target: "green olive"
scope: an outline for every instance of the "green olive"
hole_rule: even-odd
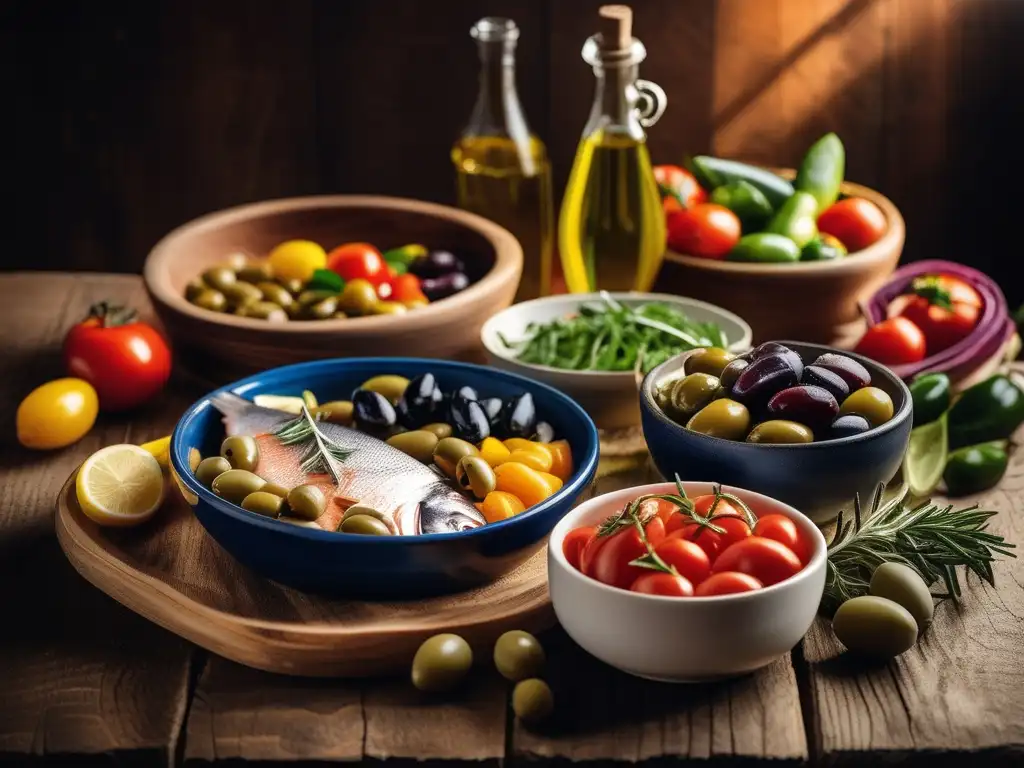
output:
[[[260,290],[264,300],[278,305],[286,309],[296,302],[291,294],[282,286],[273,282],[265,281],[257,283],[256,287]]]
[[[239,504],[250,494],[261,490],[267,483],[261,478],[249,471],[241,469],[230,469],[217,476],[211,484],[212,491],[217,495],[235,504]]]
[[[407,313],[408,309],[405,305],[399,302],[389,301],[378,301],[372,308],[372,314],[379,315],[395,315]]]
[[[719,388],[719,378],[706,373],[692,373],[674,382],[668,395],[668,401],[670,413],[685,418],[692,416],[714,400]]]
[[[411,679],[414,686],[421,691],[430,692],[441,692],[451,690],[464,680],[472,665],[473,655],[470,646],[463,638],[455,634],[443,633],[429,638],[422,643],[414,657],[411,670]]]
[[[850,394],[843,402],[840,409],[840,415],[858,415],[863,417],[874,427],[880,426],[892,418],[894,411],[894,406],[891,398],[886,392],[876,387],[865,387]]]
[[[369,281],[357,278],[347,282],[340,297],[338,308],[350,315],[360,316],[370,314],[378,301],[377,293],[374,287]]]
[[[735,359],[735,355],[722,348],[711,347],[696,349],[684,362],[683,368],[686,374],[699,373],[709,374],[717,378],[721,376],[722,372],[728,363]]]
[[[333,295],[322,299],[316,303],[310,304],[305,306],[301,314],[301,319],[312,320],[322,320],[331,318],[336,310],[338,299]]]
[[[360,535],[388,536],[392,533],[385,523],[378,519],[369,515],[359,514],[360,515],[346,516],[342,521],[338,531],[342,533]]]
[[[223,266],[236,272],[236,273],[247,266],[249,262],[249,257],[243,252],[232,252],[226,257],[222,265]]]
[[[390,533],[395,533],[395,525],[390,516],[372,507],[362,504],[354,504],[345,510],[342,518],[342,522],[350,517],[367,516],[374,518],[382,523],[388,528]]]
[[[414,430],[389,437],[386,442],[390,445],[423,463],[429,464],[432,460],[434,451],[439,440],[435,433],[425,430]]]
[[[236,284],[237,280],[236,274],[231,268],[227,267],[219,266],[207,270],[202,274],[202,278],[206,285],[223,293],[227,287]]]
[[[453,432],[451,425],[444,423],[429,423],[420,428],[426,431],[431,432],[437,436],[438,440],[441,440],[452,436]]]
[[[453,437],[447,437],[439,440],[433,454],[433,462],[448,476],[454,478],[459,461],[466,456],[480,456],[477,448],[469,442]]]
[[[184,295],[187,301],[192,302],[202,293],[208,289],[208,286],[204,283],[202,279],[197,277],[190,281],[186,286]]]
[[[494,659],[495,665],[501,675],[511,681],[515,682],[538,676],[543,668],[545,661],[545,653],[539,641],[530,633],[519,630],[512,630],[505,633],[498,638],[494,648]]]
[[[286,499],[291,515],[306,520],[316,520],[322,515],[326,507],[327,499],[319,487],[312,485],[301,485],[291,489],[287,495]]]
[[[204,309],[216,312],[224,312],[227,307],[227,301],[224,295],[219,291],[212,289],[205,289],[192,299],[191,303]]]
[[[229,304],[235,308],[244,307],[255,302],[259,302],[262,298],[262,294],[258,288],[250,283],[239,282],[232,285],[226,286],[222,291]]]
[[[260,490],[252,493],[246,496],[241,503],[242,508],[261,515],[277,519],[281,512],[284,501],[280,496]]]
[[[330,422],[344,426],[350,425],[353,421],[353,404],[349,401],[331,401],[317,406],[316,412],[323,419]]]
[[[739,376],[749,365],[749,361],[742,358],[736,358],[729,362],[723,369],[719,377],[722,388],[726,391],[730,391],[735,384]]]
[[[926,629],[932,622],[934,610],[934,601],[927,585],[918,572],[903,563],[885,562],[878,566],[872,574],[869,587],[869,594],[891,600],[905,608],[914,618],[920,631]]]
[[[742,404],[727,398],[712,401],[696,414],[687,422],[686,427],[690,430],[711,436],[733,440],[742,440],[747,433],[750,422],[750,415],[748,409]]]
[[[768,444],[788,444],[813,442],[814,437],[812,431],[804,425],[789,420],[777,419],[763,422],[755,426],[747,436],[746,442]]]
[[[188,459],[191,471],[195,473],[202,460],[201,453],[195,448],[193,447],[189,449]]]
[[[911,648],[918,639],[918,626],[912,614],[900,604],[885,598],[869,595],[849,599],[839,607],[832,620],[832,626],[836,637],[851,651],[867,656],[883,659],[893,658]]]
[[[316,304],[326,298],[337,297],[337,295],[334,291],[322,289],[312,289],[308,290],[303,290],[298,296],[296,300],[300,306],[307,307]]]
[[[398,375],[379,375],[371,378],[363,383],[360,388],[366,390],[374,391],[382,395],[394,404],[401,398],[409,384],[409,379]]]
[[[455,479],[460,488],[465,491],[471,491],[476,498],[481,500],[489,493],[495,489],[497,480],[494,471],[486,461],[481,456],[464,456],[456,466]]]
[[[298,296],[304,289],[305,284],[302,280],[295,278],[291,279],[279,280],[279,283],[294,296]]]
[[[245,435],[227,437],[222,443],[220,449],[220,455],[227,459],[233,469],[242,469],[251,472],[255,472],[259,463],[260,453],[257,442],[253,437]]]
[[[274,303],[265,301],[256,301],[245,305],[238,310],[236,314],[241,316],[264,320],[271,322],[284,322],[290,319],[287,313],[281,306]]]
[[[526,723],[538,723],[544,720],[552,714],[554,707],[554,699],[552,691],[546,682],[537,678],[519,681],[513,689],[512,702],[512,710],[520,720]]]
[[[209,457],[202,460],[194,471],[196,479],[205,487],[210,488],[217,477],[226,472],[232,468],[228,460],[220,456],[215,457]]]
[[[261,490],[262,492],[271,493],[278,496],[283,499],[285,499],[289,493],[289,489],[282,485],[276,483],[268,482]]]
[[[273,276],[269,264],[262,263],[256,264],[249,264],[241,268],[237,272],[237,279],[260,287],[262,283],[272,280]]]
[[[285,522],[296,526],[309,528],[313,529],[322,530],[316,522],[288,516],[282,513],[282,516],[278,518],[280,522]]]
[[[332,319],[347,319],[348,315],[344,312],[339,310],[332,315]]]

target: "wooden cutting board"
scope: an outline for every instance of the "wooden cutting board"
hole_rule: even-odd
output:
[[[440,632],[458,632],[472,645],[480,661],[488,659],[495,640],[509,628],[538,632],[555,624],[547,587],[546,553],[544,549],[514,571],[492,584],[460,594],[417,601],[388,603],[335,600],[309,595],[268,581],[241,565],[206,533],[172,483],[164,506],[152,520],[136,529],[101,528],[84,516],[78,504],[74,484],[76,473],[68,479],[57,500],[55,525],[59,543],[72,565],[86,580],[136,613],[206,649],[244,665],[268,671],[302,676],[353,677],[393,673],[406,674],[416,649],[424,639]]]

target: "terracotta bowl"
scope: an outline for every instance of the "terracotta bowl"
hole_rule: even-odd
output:
[[[840,344],[851,335],[850,326],[861,323],[859,302],[871,296],[894,270],[899,260],[905,237],[904,221],[899,211],[891,201],[877,192],[847,181],[841,188],[844,195],[863,197],[875,203],[884,213],[888,222],[887,232],[872,246],[838,260],[784,264],[758,264],[709,260],[667,252],[654,290],[692,296],[727,309],[743,317],[752,326],[755,344],[771,339],[786,338],[830,344]],[[793,171],[779,171],[781,175],[792,179]]]
[[[290,363],[326,358],[389,355],[470,359],[480,356],[480,327],[491,314],[508,306],[516,293],[522,267],[522,248],[511,233],[482,217],[445,206],[405,199],[365,196],[320,196],[260,202],[213,213],[181,226],[163,238],[151,251],[144,266],[144,281],[155,308],[174,344],[176,357],[205,378],[220,381]],[[465,261],[472,284],[460,293],[403,315],[319,321],[293,321],[278,324],[206,311],[187,302],[182,294],[188,281],[238,251],[261,257],[282,241],[296,238],[315,240],[328,249],[347,241],[367,241],[386,249],[413,242],[454,251]]]

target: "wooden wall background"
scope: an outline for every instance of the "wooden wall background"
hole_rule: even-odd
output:
[[[517,78],[529,121],[552,151],[556,189],[562,189],[592,95],[592,74],[578,57],[583,41],[593,30],[598,0],[152,0],[146,2],[9,0],[0,7],[0,85],[4,94],[2,128],[8,221],[1,262],[5,268],[137,271],[152,243],[171,228],[204,212],[257,199],[325,192],[372,192],[451,202],[453,183],[448,151],[475,97],[477,62],[467,29],[482,14],[510,15],[521,26]],[[848,147],[848,178],[882,189],[903,209],[908,225],[907,258],[949,256],[999,275],[1011,302],[1024,300],[1016,270],[1022,202],[1020,143],[1024,128],[1020,95],[1024,81],[1024,3],[1011,0],[634,0],[635,32],[650,52],[641,74],[661,84],[669,96],[668,111],[649,136],[656,161],[678,161],[685,153],[712,152],[775,164],[794,164],[811,141],[827,130],[838,130]]]

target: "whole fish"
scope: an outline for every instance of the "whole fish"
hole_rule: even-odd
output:
[[[319,486],[328,498],[327,510],[316,522],[324,530],[336,530],[345,508],[356,503],[365,504],[391,516],[398,533],[405,535],[454,532],[482,526],[486,522],[475,506],[432,469],[373,436],[329,422],[314,422],[321,437],[348,453],[342,460],[331,459],[338,483],[326,472],[308,473],[302,467],[304,459],[317,450],[313,434],[306,443],[285,444],[277,434],[284,426],[307,417],[261,407],[232,393],[219,393],[210,398],[212,405],[222,413],[227,436],[248,435],[256,439],[261,454],[256,473],[265,480],[290,488],[303,484]]]

